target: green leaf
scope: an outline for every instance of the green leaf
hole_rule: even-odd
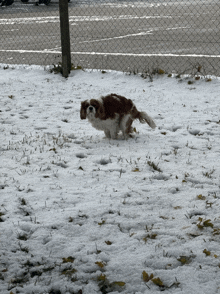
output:
[[[154,284],[160,287],[163,287],[164,286],[162,281],[161,281],[159,277],[157,278],[153,278],[152,281]]]
[[[95,264],[96,264],[101,268],[102,268],[106,265],[105,264],[104,262],[97,262],[99,261],[95,262]]]
[[[97,280],[98,278],[98,281],[105,281],[106,279],[106,275],[100,274],[102,275],[98,276]]]
[[[203,225],[206,227],[212,227],[213,229],[213,224],[209,222],[212,221],[210,219],[205,221],[204,220]]]
[[[203,252],[204,254],[205,252],[206,256],[210,256],[211,254],[211,252],[206,249],[204,249]]]
[[[181,262],[182,265],[189,264],[191,261],[191,256],[187,257],[189,256],[179,256],[181,257],[176,259]]]
[[[148,273],[145,272],[147,271],[143,271],[142,274],[144,282],[147,282],[153,279],[154,275],[152,273],[149,277]]]
[[[200,200],[206,200],[206,197],[201,194],[196,196],[198,197],[197,198]]]

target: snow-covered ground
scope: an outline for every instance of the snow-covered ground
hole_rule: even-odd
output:
[[[70,293],[86,294],[101,293],[160,293],[207,294],[220,293],[220,106],[220,79],[213,79],[209,82],[200,79],[188,85],[189,78],[178,79],[165,76],[154,76],[152,81],[136,76],[118,72],[84,71],[74,71],[68,79],[52,74],[40,67],[19,67],[4,69],[2,64],[0,71],[0,221],[0,293],[49,294]],[[156,131],[135,121],[136,134],[130,140],[111,140],[104,138],[104,133],[96,130],[85,120],[80,120],[79,112],[81,100],[96,98],[109,93],[116,93],[132,99],[139,110],[143,110],[153,117],[157,125]]]

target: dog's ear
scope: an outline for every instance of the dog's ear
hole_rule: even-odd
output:
[[[88,106],[88,102],[86,101],[82,102],[81,102],[80,117],[82,119],[86,119],[86,113],[87,115],[86,110]]]
[[[101,102],[100,101],[96,101],[98,102],[98,106],[96,114],[96,118],[97,117],[101,119],[105,119],[105,113],[104,108]]]

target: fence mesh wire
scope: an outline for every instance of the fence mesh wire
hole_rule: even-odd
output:
[[[112,0],[88,1],[72,0],[69,4],[69,15],[72,64],[86,68],[109,69],[134,72],[152,72],[159,69],[169,72],[201,74],[207,75],[209,74],[220,75],[220,0],[189,0],[119,1]],[[0,7],[0,63],[11,63],[40,64],[45,65],[54,64],[61,60],[59,17],[59,6],[57,0],[52,0],[48,6],[43,4],[37,5],[33,2],[24,3],[17,0],[12,5]]]

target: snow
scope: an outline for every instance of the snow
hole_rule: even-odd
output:
[[[0,240],[0,293],[57,293],[81,293],[86,294],[105,293],[154,294],[159,292],[172,293],[214,294],[220,292],[220,160],[220,79],[214,78],[209,83],[204,79],[197,80],[184,77],[180,78],[154,75],[153,81],[119,72],[83,71],[73,71],[68,79],[37,66],[16,66],[8,68],[0,65],[0,122],[0,174]],[[135,121],[136,134],[128,140],[109,140],[104,137],[104,133],[95,129],[85,120],[80,120],[79,112],[81,100],[96,98],[109,93],[117,93],[133,100],[139,110],[145,111],[156,121],[157,127],[154,131],[147,126]],[[188,84],[188,80],[193,80],[194,84]]]

